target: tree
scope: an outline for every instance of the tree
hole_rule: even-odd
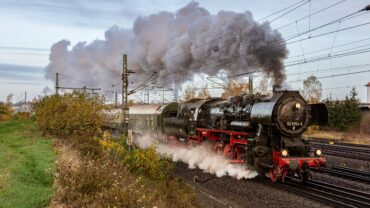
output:
[[[231,82],[229,82],[227,86],[224,90],[221,97],[223,98],[227,98],[227,97],[240,95],[249,91],[249,83]]]
[[[319,103],[322,95],[322,86],[321,82],[316,78],[318,77],[311,75],[313,76],[309,76],[306,80],[303,81],[304,90],[303,88],[303,97],[310,103]]]
[[[196,91],[197,91],[196,87],[192,86],[188,86],[185,90],[183,96],[183,101],[185,101],[185,102],[190,100],[196,98]]]
[[[211,97],[211,96],[207,88],[201,88],[198,92],[196,97],[202,99],[206,99]]]
[[[45,89],[42,90],[42,92],[44,95],[44,96],[48,95],[52,93],[52,90],[47,86],[43,88]]]
[[[267,94],[269,93],[268,90],[268,86],[269,82],[268,84],[268,79],[264,78],[264,80],[263,78],[259,84],[258,89],[257,89],[259,93],[263,94]]]
[[[359,100],[357,96],[358,94],[354,87],[350,92],[349,96],[347,95],[344,101],[332,101],[331,99],[327,99],[326,103],[328,108],[329,120],[329,126],[334,129],[345,131],[351,128],[352,127],[358,127],[360,124],[362,115],[359,106]]]

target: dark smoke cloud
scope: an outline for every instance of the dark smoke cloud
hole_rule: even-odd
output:
[[[67,47],[71,44],[66,40],[62,40],[54,44],[51,49],[50,62],[46,69],[46,77],[53,79],[56,72],[65,73],[79,80],[83,80],[97,86],[106,86],[119,81],[121,71],[122,53],[128,53],[129,68],[138,73],[129,76],[132,82],[143,80],[150,73],[158,73],[157,81],[164,84],[178,82],[180,78],[187,78],[196,73],[216,74],[219,70],[224,69],[231,75],[259,70],[263,71],[267,75],[273,76],[276,84],[282,83],[285,78],[283,62],[288,52],[281,36],[279,32],[271,29],[268,23],[259,23],[253,20],[252,14],[248,11],[243,13],[238,13],[227,11],[221,11],[214,15],[210,14],[207,10],[199,6],[197,2],[192,2],[174,13],[164,11],[148,16],[141,16],[136,19],[132,29],[124,29],[117,26],[112,27],[106,31],[104,40],[97,40],[89,44],[81,41],[70,50]],[[70,84],[78,84],[72,80]]]

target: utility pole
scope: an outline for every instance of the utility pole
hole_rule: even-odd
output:
[[[128,101],[128,75],[127,58],[127,54],[123,54],[123,63],[122,82],[122,111],[123,115],[122,126],[122,133],[123,135],[126,139],[129,146],[130,148],[131,144],[131,141],[128,140],[128,129],[129,117],[128,112],[129,114]]]
[[[55,91],[56,95],[58,95],[59,85],[59,74],[57,71],[56,76]]]

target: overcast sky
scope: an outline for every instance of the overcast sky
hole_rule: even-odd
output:
[[[4,100],[8,94],[14,93],[14,101],[20,100],[26,90],[31,98],[41,94],[46,85],[53,90],[54,82],[44,79],[44,68],[48,63],[48,56],[51,45],[63,39],[69,40],[73,46],[80,41],[90,42],[97,39],[104,39],[104,32],[113,25],[117,25],[123,28],[131,29],[134,21],[138,16],[145,16],[164,10],[174,12],[191,1],[185,0],[137,0],[133,1],[123,0],[98,0],[94,1],[80,0],[0,0],[0,100]],[[345,94],[349,92],[351,86],[356,86],[362,101],[366,100],[366,89],[364,85],[370,81],[370,72],[361,72],[370,70],[370,41],[370,21],[369,12],[363,12],[350,19],[335,23],[331,25],[302,36],[294,43],[287,45],[289,52],[289,57],[286,61],[287,66],[295,60],[315,60],[319,56],[333,57],[322,60],[290,66],[286,68],[288,76],[287,82],[295,89],[303,88],[301,80],[312,74],[317,76],[323,84],[324,98],[331,94],[333,98],[343,98]],[[291,35],[308,30],[357,11],[365,7],[370,1],[362,0],[325,0],[327,1],[313,0],[306,4],[271,23],[272,27],[279,30],[285,38]],[[251,11],[255,19],[260,19],[299,0],[283,0],[279,1],[269,0],[199,0],[200,5],[214,14],[221,10],[227,10],[237,12]],[[303,20],[297,21],[301,18],[337,3],[338,5]],[[335,32],[336,31],[361,24],[365,25],[351,29]],[[267,19],[271,21],[278,16],[275,15]],[[328,35],[316,36],[328,32],[334,32]],[[287,27],[279,28],[291,22]],[[343,45],[355,41],[358,43]],[[315,53],[309,52],[326,49]],[[343,57],[336,58],[336,54]],[[353,67],[356,65],[363,65],[360,67]]]

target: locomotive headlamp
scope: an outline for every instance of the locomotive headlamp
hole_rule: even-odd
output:
[[[281,152],[281,154],[283,157],[287,157],[288,155],[288,151],[285,149],[284,148]]]
[[[320,149],[316,149],[315,154],[317,156],[321,156],[322,152]]]
[[[295,106],[296,109],[300,109],[301,108],[301,104],[300,103],[296,103]]]

